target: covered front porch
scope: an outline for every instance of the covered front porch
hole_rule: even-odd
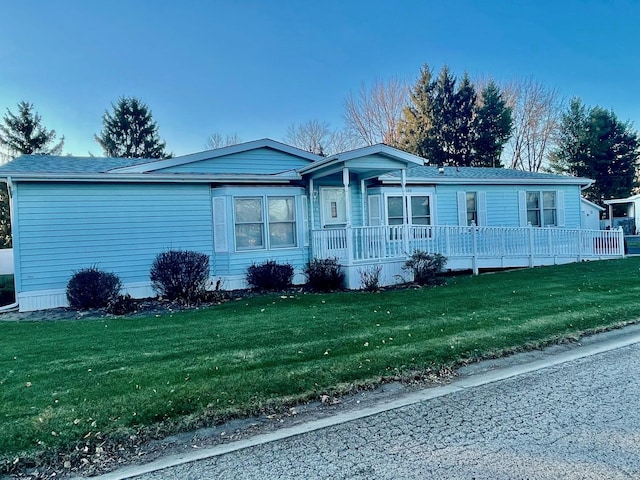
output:
[[[515,227],[481,227],[396,225],[318,229],[312,231],[312,254],[314,258],[336,258],[347,272],[348,288],[360,288],[360,277],[362,272],[374,265],[382,266],[381,283],[386,285],[409,280],[410,273],[401,268],[412,253],[419,250],[432,254],[438,253],[447,257],[447,270],[471,270],[475,275],[482,269],[491,269],[540,266],[620,257],[624,257],[624,235],[622,229],[610,230],[590,230],[559,228]]]

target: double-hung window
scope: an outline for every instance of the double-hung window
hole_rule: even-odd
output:
[[[295,213],[295,206],[294,197],[268,197],[269,242],[272,248],[289,247],[296,247]]]
[[[293,196],[257,196],[255,197],[235,197],[234,203],[235,241],[237,250],[253,250],[258,249],[296,247],[295,199]]]
[[[260,249],[265,248],[264,228],[263,197],[239,197],[234,200],[235,229],[236,249],[241,250]]]
[[[558,226],[557,200],[557,196],[555,191],[527,191],[526,196],[527,222],[534,226]]]
[[[430,197],[426,195],[408,195],[409,203],[408,220],[411,225],[431,225]],[[403,197],[399,196],[387,196],[387,217],[388,225],[402,225],[404,220],[404,204]]]

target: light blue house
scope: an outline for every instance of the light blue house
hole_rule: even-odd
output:
[[[326,158],[267,139],[164,160],[38,156],[22,156],[0,168],[0,177],[7,180],[11,196],[16,294],[22,312],[66,305],[65,287],[74,271],[94,265],[119,275],[128,293],[135,297],[153,296],[149,278],[150,265],[157,254],[168,249],[190,249],[210,255],[212,282],[220,280],[224,289],[243,288],[247,266],[267,260],[290,263],[296,268],[295,282],[304,283],[303,267],[312,258],[337,258],[346,272],[349,288],[359,288],[361,273],[379,264],[382,283],[391,284],[409,276],[401,267],[409,254],[418,249],[447,255],[450,269],[478,269],[541,265],[623,255],[619,232],[587,230],[581,225],[581,191],[592,183],[587,179],[500,169],[425,166],[423,159],[385,145],[374,145]]]

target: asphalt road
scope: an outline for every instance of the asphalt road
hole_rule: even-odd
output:
[[[141,480],[174,478],[189,479],[524,479],[640,479],[640,343],[484,385],[464,388],[443,396],[318,430],[135,477]]]

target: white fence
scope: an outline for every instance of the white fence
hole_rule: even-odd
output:
[[[415,250],[442,254],[449,259],[463,258],[471,260],[470,268],[477,272],[480,260],[484,268],[509,266],[508,258],[520,259],[527,258],[530,266],[547,264],[549,259],[561,259],[567,261],[624,256],[624,239],[622,230],[585,230],[579,229],[526,227],[519,228],[499,227],[416,226],[402,225],[398,226],[360,227],[313,230],[313,255],[317,258],[337,258],[342,264],[369,263],[389,259],[407,258]]]

